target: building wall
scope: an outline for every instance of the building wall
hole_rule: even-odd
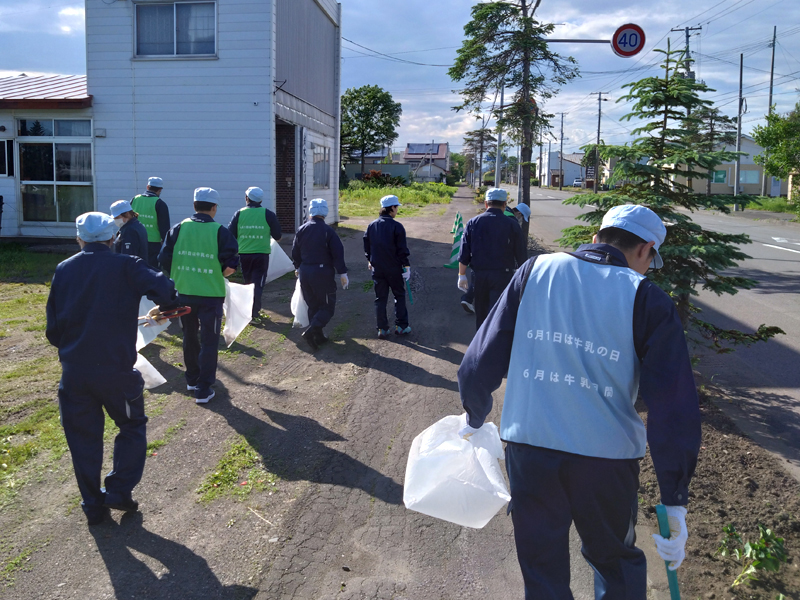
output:
[[[118,198],[128,198],[144,189],[148,176],[158,175],[165,179],[163,197],[169,205],[173,224],[192,214],[192,193],[195,187],[208,186],[219,190],[222,200],[216,220],[226,224],[237,208],[242,207],[245,188],[256,185],[265,189],[265,206],[274,207],[275,189],[274,134],[274,0],[217,0],[217,56],[213,58],[151,59],[134,57],[134,3],[86,0],[86,25],[88,92],[94,96],[94,128],[106,128],[107,137],[95,140],[98,206],[103,206]]]

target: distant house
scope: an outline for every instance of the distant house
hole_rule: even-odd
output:
[[[385,147],[373,152],[367,153],[364,158],[365,165],[371,165],[380,164],[386,161],[388,156],[391,162],[391,148]],[[344,164],[361,164],[361,152],[354,152],[351,156]]]
[[[450,154],[449,143],[408,143],[402,157],[401,162],[410,166],[415,181],[441,181],[446,173],[450,171]]]
[[[562,186],[570,186],[576,178],[583,178],[586,170],[581,166],[582,154],[565,154],[562,162],[559,158],[559,150],[551,151],[543,150],[542,157],[541,169],[539,168],[538,157],[536,157],[537,162],[536,177],[541,170],[542,176],[542,185],[549,187],[558,187],[562,178],[561,170],[563,170],[563,182]]]
[[[309,199],[320,196],[330,202],[329,221],[338,221],[341,6],[332,0],[225,0],[109,2],[105,0],[85,0],[87,67],[86,77],[17,77],[0,79],[0,195],[4,199],[0,237],[75,237],[74,217],[88,210],[106,211],[113,201],[142,191],[149,175],[164,178],[164,195],[174,224],[192,213],[192,189],[201,186],[215,187],[223,199],[216,219],[224,224],[243,203],[246,187],[259,186],[266,192],[265,204],[276,210],[283,227],[292,232],[306,219]]]
[[[748,154],[740,158],[739,182],[740,186],[739,193],[746,194],[761,195],[763,173],[763,166],[755,163],[754,158],[764,152],[763,148],[757,144],[754,139],[746,135],[742,135],[741,146],[741,151]],[[712,175],[711,186],[711,194],[734,194],[735,162],[729,162],[717,166]],[[788,195],[788,180],[782,180],[767,176],[766,195],[775,197]],[[707,179],[693,180],[693,190],[698,193],[705,193],[707,189]],[[735,144],[724,147],[726,151],[736,151]],[[676,178],[679,182],[686,183],[685,178]]]

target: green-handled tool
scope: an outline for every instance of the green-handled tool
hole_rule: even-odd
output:
[[[410,286],[410,281],[405,279],[405,283],[409,298],[409,301],[412,306],[413,304],[413,298]],[[407,267],[406,268],[405,266],[404,271],[407,269],[411,270]]]
[[[660,535],[666,539],[670,539],[671,535],[666,508],[662,503],[655,506],[656,511]],[[669,585],[670,595],[671,600],[680,600],[679,584],[677,578],[677,571],[668,569],[670,561],[665,561],[665,565],[667,569],[667,577]]]

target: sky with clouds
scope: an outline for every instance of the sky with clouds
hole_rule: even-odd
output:
[[[691,48],[696,60],[696,75],[717,91],[709,94],[720,109],[733,116],[736,110],[739,53],[744,53],[744,94],[748,111],[743,118],[743,133],[761,122],[766,112],[773,26],[778,25],[778,42],[776,47],[774,104],[781,113],[792,108],[800,95],[800,3],[796,0],[651,0],[647,2],[628,0],[543,0],[536,16],[542,21],[558,24],[554,35],[560,38],[609,39],[617,26],[632,22],[643,26],[647,40],[644,51],[634,58],[619,58],[606,46],[598,44],[554,44],[559,53],[576,57],[583,76],[567,85],[543,108],[550,113],[566,112],[564,124],[565,153],[595,139],[597,122],[597,98],[592,92],[609,92],[610,101],[603,103],[603,139],[608,143],[627,142],[632,124],[619,119],[629,108],[614,101],[623,95],[622,84],[658,73],[658,57],[651,49],[665,46],[669,38],[674,46],[684,46],[684,32],[669,32],[675,27],[702,26],[691,37]],[[449,141],[455,151],[461,148],[463,132],[476,128],[474,116],[450,110],[459,101],[445,67],[409,64],[450,65],[463,39],[463,28],[470,18],[471,0],[342,0],[343,22],[343,52],[342,89],[375,84],[391,92],[404,108],[396,147],[410,142]],[[46,73],[81,74],[85,72],[83,4],[80,0],[1,0],[0,13],[0,76]],[[364,56],[376,51],[392,57]]]

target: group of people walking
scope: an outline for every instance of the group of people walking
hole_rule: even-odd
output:
[[[685,554],[688,486],[695,469],[700,442],[699,407],[683,328],[671,299],[645,277],[649,269],[664,266],[659,251],[667,232],[656,213],[642,206],[619,206],[609,210],[595,239],[574,251],[527,258],[526,239],[503,189],[493,188],[486,193],[486,211],[466,223],[459,256],[458,288],[469,295],[468,267],[473,272],[470,308],[475,313],[477,330],[458,371],[460,398],[465,411],[459,436],[469,437],[481,428],[493,405],[492,393],[507,379],[500,433],[505,442],[515,540],[528,600],[570,598],[568,532],[573,521],[583,541],[583,553],[594,569],[596,599],[646,598],[646,563],[635,543],[639,462],[648,442],[673,533],[669,540],[655,535],[658,552],[677,569]],[[255,284],[253,316],[258,318],[272,240],[281,239],[277,216],[262,206],[264,191],[253,186],[245,191],[245,203],[226,228],[214,220],[221,196],[209,187],[194,191],[194,215],[171,227],[160,178],[150,178],[145,194],[111,204],[111,215],[87,212],[75,221],[81,252],[57,265],[47,305],[47,339],[58,349],[63,371],[58,393],[59,407],[89,525],[103,522],[109,509],[138,510],[131,492],[143,474],[146,444],[142,378],[133,367],[139,302],[144,295],[157,304],[149,317],[162,323],[166,311],[183,305],[191,310],[181,318],[187,389],[201,405],[213,398],[225,281],[241,264],[246,282]],[[343,290],[350,286],[343,246],[334,229],[325,223],[327,201],[315,198],[309,205],[309,220],[297,230],[290,253],[310,317],[303,338],[314,351],[328,340],[323,330],[335,313],[337,274]],[[386,312],[390,291],[394,298],[394,334],[411,333],[405,296],[411,273],[405,229],[396,219],[400,199],[391,194],[380,200],[380,213],[363,235],[364,254],[374,282],[377,337],[387,339],[391,330]],[[112,471],[100,482],[103,447],[103,407],[119,427]],[[647,430],[633,406],[640,392],[649,409]],[[530,208],[518,204],[515,211],[528,221]]]

